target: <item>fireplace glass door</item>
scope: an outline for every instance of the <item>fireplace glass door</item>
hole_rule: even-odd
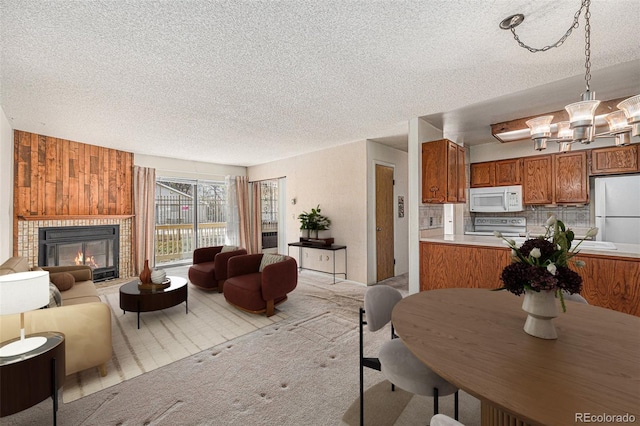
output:
[[[119,251],[119,225],[107,225],[103,226],[77,226],[50,228],[39,228],[39,266],[72,266],[85,265],[92,268],[94,282],[118,277]]]
[[[100,240],[96,241],[79,242],[63,244],[47,245],[47,265],[67,266],[88,265],[93,269],[109,267],[113,267],[114,263],[113,240]]]

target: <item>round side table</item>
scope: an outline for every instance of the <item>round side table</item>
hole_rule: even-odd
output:
[[[53,424],[56,425],[58,404],[58,391],[64,383],[65,375],[65,342],[63,333],[51,332],[45,332],[32,334],[25,337],[42,336],[47,339],[45,344],[31,351],[18,355],[6,357],[0,357],[0,404],[0,418],[16,413],[39,403],[50,396],[53,401]],[[3,343],[4,345],[20,339],[16,338]]]

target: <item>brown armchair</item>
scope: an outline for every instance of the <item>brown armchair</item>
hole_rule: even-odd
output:
[[[260,269],[263,257],[273,255],[251,254],[236,256],[229,259],[226,282],[224,288],[224,296],[228,303],[241,309],[253,313],[266,313],[267,318],[275,314],[275,306],[287,300],[287,294],[297,287],[298,272],[296,260],[292,257],[281,255],[281,260],[264,266],[261,272]]]
[[[196,286],[205,290],[222,292],[224,283],[227,277],[227,264],[229,259],[235,256],[247,254],[246,249],[240,249],[228,251],[222,251],[224,246],[214,246],[212,247],[205,247],[194,250],[193,255],[193,264],[188,271],[188,276],[191,283]]]

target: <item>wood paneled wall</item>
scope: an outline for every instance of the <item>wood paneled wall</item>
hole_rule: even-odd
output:
[[[132,177],[133,157],[132,153],[15,130],[14,137],[14,159],[15,163],[14,184],[14,217],[61,216],[112,215],[131,215],[133,183]]]

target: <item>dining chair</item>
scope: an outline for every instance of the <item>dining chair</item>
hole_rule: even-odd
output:
[[[431,419],[429,426],[463,426],[465,425],[456,420],[443,414],[435,414]]]
[[[392,385],[392,392],[397,386],[409,392],[434,398],[434,414],[438,414],[438,400],[439,396],[454,394],[454,402],[455,418],[458,419],[458,389],[435,373],[411,353],[394,331],[393,325],[391,323],[391,340],[382,345],[377,358],[364,357],[364,324],[368,327],[369,331],[376,332],[391,322],[392,309],[403,297],[397,289],[384,285],[375,285],[368,289],[364,298],[364,308],[359,309],[360,365],[360,424],[364,426],[364,366],[381,372]]]

